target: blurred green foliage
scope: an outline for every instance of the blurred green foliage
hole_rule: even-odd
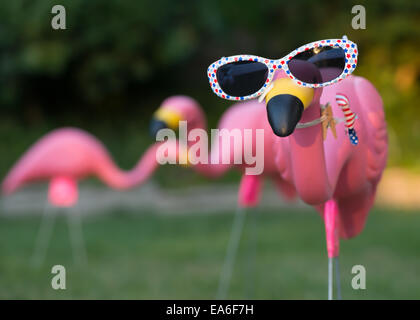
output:
[[[152,141],[146,138],[148,118],[164,98],[174,94],[188,94],[197,99],[205,109],[211,126],[215,126],[219,117],[229,104],[213,95],[209,89],[205,72],[208,64],[222,56],[238,53],[252,53],[269,57],[280,57],[302,44],[320,39],[340,37],[345,34],[359,45],[359,65],[355,73],[371,80],[384,98],[390,137],[390,164],[420,168],[420,118],[418,114],[420,63],[420,2],[415,0],[327,1],[298,0],[294,1],[216,0],[209,1],[191,0],[141,0],[137,1],[97,0],[36,0],[14,0],[0,2],[0,146],[3,159],[0,168],[2,174],[35,139],[52,128],[68,125],[81,127],[98,135],[125,166],[132,165],[146,145]],[[353,30],[351,26],[351,7],[356,4],[364,4],[367,14],[367,30]],[[67,30],[53,30],[51,26],[51,8],[56,4],[64,4],[67,14]],[[141,141],[136,147],[123,139]]]

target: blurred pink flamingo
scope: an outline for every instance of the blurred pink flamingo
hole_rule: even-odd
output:
[[[151,146],[146,152],[144,156],[132,170],[127,172],[119,169],[114,163],[108,152],[101,142],[89,133],[77,128],[62,128],[53,131],[41,138],[25,153],[9,172],[3,182],[2,187],[3,193],[7,195],[12,193],[25,184],[36,181],[50,181],[48,198],[50,203],[58,207],[67,207],[75,205],[78,199],[77,182],[88,176],[95,175],[112,189],[128,189],[146,180],[152,171],[152,167],[157,165],[156,161],[149,161],[155,154],[158,144]]]
[[[135,186],[148,178],[148,174],[153,171],[153,166],[157,166],[156,161],[149,161],[150,158],[155,156],[155,151],[159,144],[152,146],[146,151],[145,155],[131,171],[126,172],[119,169],[114,163],[110,155],[100,141],[90,134],[80,129],[72,128],[61,128],[53,131],[43,137],[30,148],[13,167],[7,175],[2,184],[2,190],[5,195],[11,194],[27,183],[38,181],[49,181],[48,201],[53,207],[62,208],[76,207],[78,199],[77,181],[93,174],[110,187],[116,189],[127,189]],[[47,206],[39,233],[34,258],[38,263],[46,249],[47,242],[52,229],[52,218],[47,213]],[[73,220],[78,223],[71,230],[73,246],[81,260],[85,259],[84,249],[82,249],[80,220]],[[79,218],[79,214],[73,214],[74,218]],[[70,215],[68,219],[73,219]]]
[[[278,187],[281,194],[287,199],[291,200],[296,197],[296,192],[293,185],[283,180],[279,174],[275,165],[273,144],[277,138],[271,130],[262,104],[254,101],[233,104],[222,116],[217,129],[226,129],[230,131],[234,129],[238,129],[243,133],[245,129],[251,129],[254,131],[258,129],[264,129],[264,169],[262,175],[249,175],[243,174],[238,195],[238,204],[242,207],[254,207],[259,201],[261,182],[261,177],[266,177],[272,179]],[[163,101],[163,102],[155,114],[151,124],[151,134],[154,135],[161,129],[166,128],[177,130],[179,125],[179,121],[186,121],[188,125],[188,132],[194,129],[202,129],[206,130],[207,126],[204,114],[198,103],[192,98],[185,96],[172,96]],[[195,171],[205,176],[212,178],[216,178],[220,177],[233,167],[244,173],[245,168],[254,166],[242,161],[242,164],[234,164],[234,148],[222,148],[222,139],[219,135],[219,153],[214,150],[210,150],[208,164],[199,163],[194,165],[190,165]],[[210,159],[214,158],[214,154],[218,154],[220,159],[223,158],[223,152],[229,152],[230,160],[228,164],[223,164],[221,160],[217,163],[212,163]],[[255,153],[256,139],[256,135],[252,134],[252,140],[248,141],[244,139],[244,144],[248,144],[252,146],[253,153]],[[150,169],[155,169],[157,166],[150,166],[144,170],[146,175],[151,176]],[[150,157],[148,161],[153,162],[156,160]],[[189,146],[195,142],[188,141]],[[241,151],[246,149],[244,146]],[[177,153],[177,157],[181,156]]]
[[[220,280],[217,298],[225,298],[228,290],[234,262],[240,239],[245,217],[245,208],[251,208],[259,204],[263,177],[272,180],[275,184],[280,194],[288,201],[293,201],[296,197],[296,191],[293,185],[284,180],[278,172],[275,162],[275,150],[273,146],[275,141],[278,137],[271,130],[263,104],[253,101],[233,104],[222,116],[217,129],[240,130],[243,137],[245,129],[252,129],[254,133],[258,129],[264,129],[264,169],[262,175],[245,175],[245,168],[253,166],[242,161],[242,164],[234,164],[234,148],[222,149],[222,142],[219,137],[218,152],[214,148],[210,151],[208,164],[199,163],[191,166],[198,173],[211,178],[218,178],[229,170],[234,168],[243,172],[238,192],[238,209],[236,213],[227,250],[225,262]],[[173,96],[164,100],[151,123],[151,134],[156,135],[159,130],[165,128],[177,130],[179,126],[179,121],[186,121],[188,125],[188,132],[196,128],[207,129],[204,113],[198,103],[192,98],[185,96]],[[230,152],[230,164],[223,164],[219,160],[219,164],[211,163],[213,156],[218,153],[220,160],[223,156],[223,152]],[[252,140],[244,140],[244,144],[251,145],[255,155],[256,135],[252,134]],[[187,149],[194,142],[188,141]],[[244,145],[241,152],[246,150]],[[150,166],[151,170],[157,168]]]

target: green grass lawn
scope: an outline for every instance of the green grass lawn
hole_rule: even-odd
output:
[[[40,221],[40,216],[29,216],[21,218],[0,217],[0,298],[44,299],[49,298],[91,299],[95,298],[112,299],[214,299],[233,218],[232,213],[205,215],[201,214],[176,216],[160,215],[149,213],[136,214],[122,211],[100,216],[85,217],[83,229],[88,256],[88,263],[85,267],[75,263],[72,254],[66,220],[59,216],[44,264],[38,268],[31,266],[30,259]],[[324,231],[322,221],[315,211],[309,209],[284,212],[258,212],[256,216],[248,216],[228,298],[285,299],[325,299],[327,291],[327,262]],[[420,299],[420,214],[413,212],[390,212],[376,209],[372,211],[365,229],[359,237],[341,243],[341,265],[343,297],[347,299]],[[356,290],[351,289],[351,267],[357,264],[365,265],[367,273],[367,290]],[[51,267],[57,264],[66,266],[67,290],[56,291],[51,288]],[[252,263],[252,229],[256,235],[255,268]]]

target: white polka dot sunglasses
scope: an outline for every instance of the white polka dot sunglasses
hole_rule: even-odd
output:
[[[352,73],[356,67],[358,53],[357,46],[345,36],[341,39],[333,39],[316,41],[302,46],[282,58],[274,60],[252,55],[238,55],[227,57],[223,57],[209,66],[208,75],[210,85],[215,94],[222,98],[230,100],[246,100],[256,98],[265,92],[269,86],[277,69],[281,69],[300,86],[316,88],[330,85],[343,79]]]

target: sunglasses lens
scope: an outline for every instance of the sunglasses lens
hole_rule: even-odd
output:
[[[237,97],[248,96],[258,91],[264,84],[268,76],[268,69],[266,65],[262,63],[254,61],[238,61],[221,66],[217,71],[216,75],[219,85],[226,94]]]
[[[345,67],[345,54],[343,48],[334,48],[330,46],[326,46],[324,47],[318,47],[303,52],[295,56],[289,61],[288,65],[290,72],[299,80],[311,84],[319,84],[331,81],[341,75]]]

